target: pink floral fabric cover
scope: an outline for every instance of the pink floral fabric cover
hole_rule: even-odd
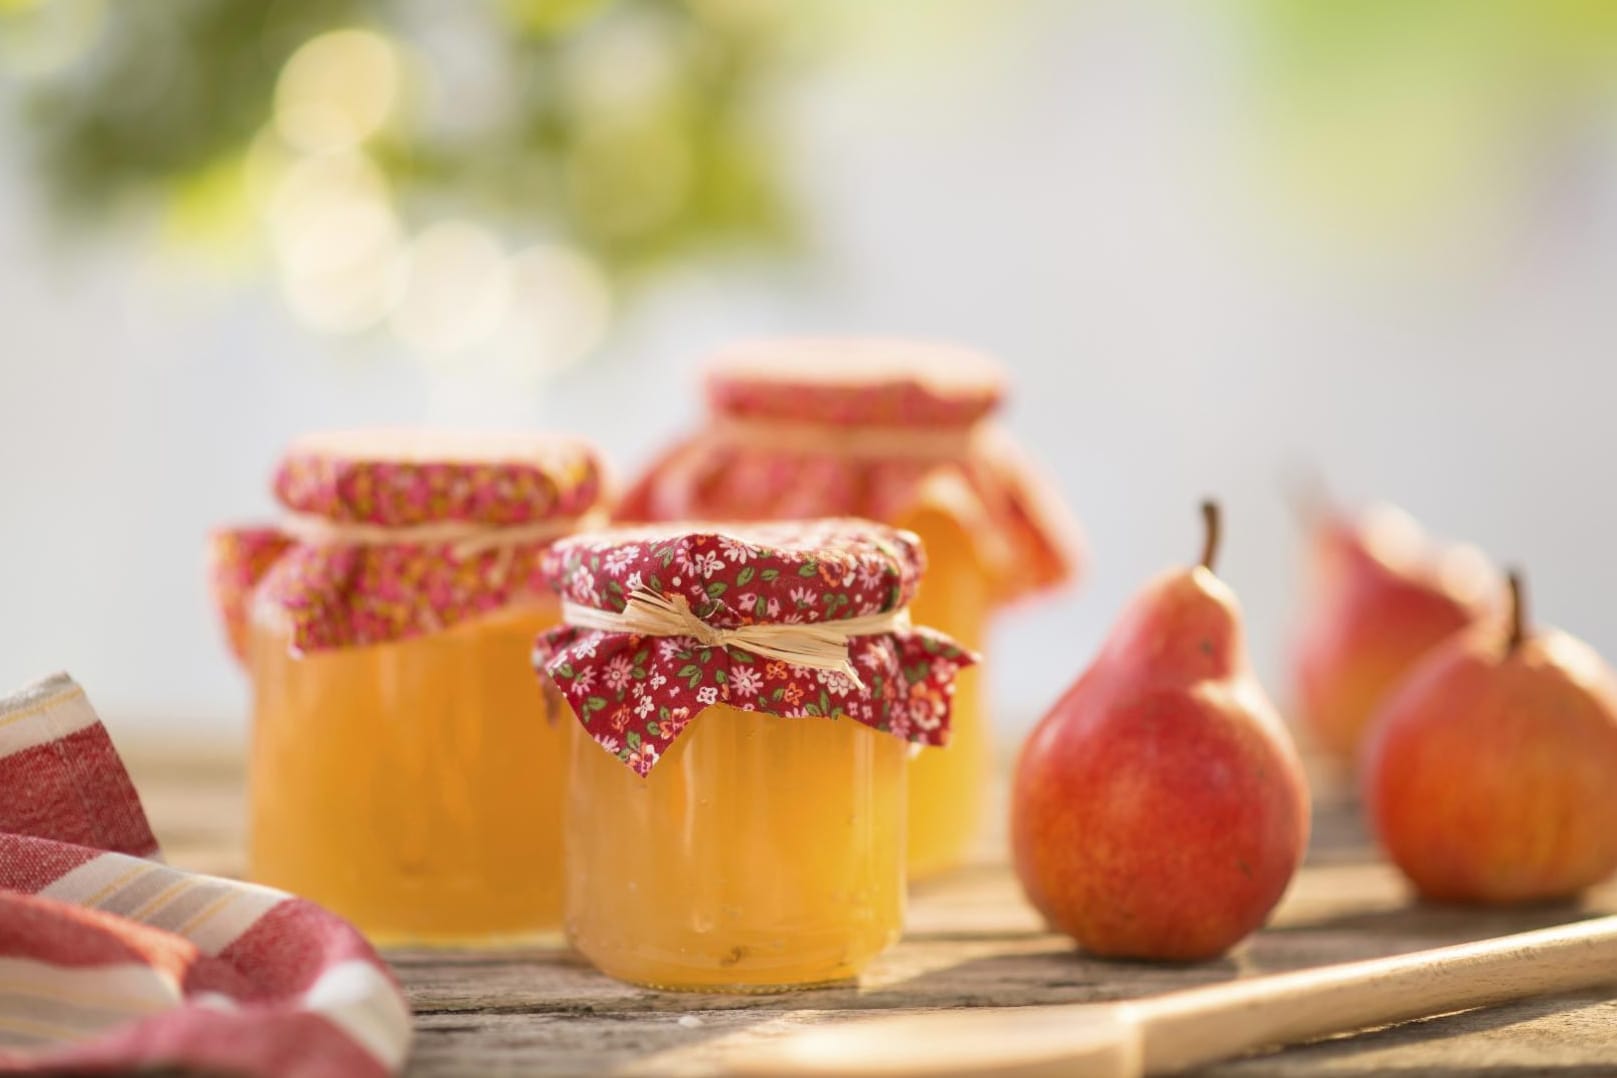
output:
[[[718,704],[780,717],[837,716],[928,746],[946,744],[956,672],[976,658],[941,634],[923,627],[851,639],[850,656],[863,687],[840,672],[810,669],[752,655],[740,647],[707,647],[690,637],[660,638],[563,626],[540,636],[534,664],[565,698],[589,735],[643,777],[702,708]],[[765,623],[827,622],[887,612],[908,605],[925,564],[920,542],[913,534],[859,520],[837,519],[718,529],[690,525],[621,529],[574,536],[555,543],[543,558],[543,577],[568,602],[622,612],[627,595],[638,589],[685,597],[697,617],[718,629]]]
[[[716,420],[666,452],[627,490],[614,515],[622,522],[677,520],[778,520],[847,515],[901,524],[939,477],[958,481],[969,497],[952,504],[968,533],[995,539],[977,544],[1001,601],[1011,601],[1064,583],[1079,571],[1082,546],[1079,527],[1037,470],[991,422],[1003,401],[1004,381],[988,357],[956,348],[905,341],[857,340],[766,341],[739,346],[716,358],[705,383],[709,407]],[[836,429],[935,432],[977,432],[960,454],[934,459],[912,455],[852,455],[837,450]],[[827,430],[825,452],[808,452],[799,445],[738,444],[725,431],[726,420],[810,426]],[[970,375],[940,384],[933,372],[964,367]],[[841,383],[823,372],[832,360],[850,375]]]
[[[216,606],[220,611],[230,647],[239,660],[245,661],[248,644],[248,613],[252,597],[260,581],[293,544],[293,539],[274,528],[265,526],[218,530],[209,537],[208,552],[209,576]]]
[[[546,595],[538,559],[554,537],[460,552],[450,541],[374,541],[306,543],[273,527],[224,528],[210,537],[210,574],[216,601],[233,647],[241,656],[255,604],[264,604],[285,623],[292,648],[302,652],[394,642],[445,629],[528,596]],[[599,457],[586,443],[537,435],[439,435],[426,432],[382,431],[313,436],[293,444],[274,474],[273,489],[279,504],[293,513],[331,523],[403,529],[446,523],[506,527],[576,519],[595,507],[603,494]]]

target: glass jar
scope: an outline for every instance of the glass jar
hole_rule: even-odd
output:
[[[980,665],[960,670],[956,683],[949,743],[945,751],[922,753],[910,762],[907,862],[910,878],[922,879],[958,865],[967,855],[987,813],[992,776],[993,742]],[[970,536],[946,506],[922,503],[905,514],[901,523],[921,537],[927,556],[927,573],[910,608],[917,623],[936,626],[965,648],[982,651],[994,602],[994,585]]]
[[[649,776],[639,777],[588,737],[574,738],[569,790],[567,935],[594,966],[617,979],[657,988],[768,991],[852,978],[899,937],[903,920],[905,744],[846,718],[776,718],[721,705],[702,710]]]
[[[528,669],[534,636],[557,623],[554,605],[528,605],[400,643],[294,655],[285,629],[255,623],[248,666],[253,682],[248,842],[251,878],[314,900],[352,921],[379,943],[485,943],[521,939],[559,926],[561,915],[561,804],[569,727],[550,716]]]
[[[993,613],[1012,599],[1057,585],[1076,571],[1077,527],[1033,470],[991,424],[1003,394],[1004,376],[993,360],[965,349],[901,341],[824,339],[742,343],[711,358],[705,382],[712,416],[696,433],[664,455],[631,488],[616,513],[624,521],[707,519],[750,521],[855,514],[916,532],[926,549],[929,568],[913,606],[914,616],[971,648],[982,648]],[[907,858],[911,877],[932,875],[962,862],[983,826],[991,777],[992,731],[979,668],[963,671],[955,699],[952,740],[946,752],[921,754],[911,765]]]
[[[493,944],[530,939],[559,929],[562,909],[561,819],[570,724],[557,721],[530,673],[532,641],[558,622],[558,605],[536,576],[541,552],[593,507],[600,488],[594,456],[586,447],[534,437],[448,436],[415,431],[312,436],[293,445],[276,476],[275,491],[289,515],[282,529],[222,533],[215,547],[215,572],[227,619],[252,681],[253,715],[249,769],[249,863],[253,879],[303,895],[343,915],[381,944]]]
[[[632,528],[563,540],[546,557],[546,574],[562,594],[568,626],[545,635],[536,653],[542,670],[578,719],[568,780],[566,925],[574,946],[603,972],[627,981],[663,989],[766,992],[852,978],[897,938],[903,921],[907,740],[934,745],[947,735],[955,672],[973,658],[938,633],[910,628],[907,607],[921,568],[915,536],[864,522],[837,521],[691,532]],[[792,635],[823,630],[834,636],[811,647]]]

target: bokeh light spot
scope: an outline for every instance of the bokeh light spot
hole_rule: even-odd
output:
[[[506,314],[511,290],[506,258],[497,239],[490,230],[464,222],[441,222],[422,231],[410,245],[405,291],[390,320],[394,333],[409,346],[423,353],[442,353],[460,351],[488,339]]]
[[[508,264],[510,295],[509,309],[494,342],[498,366],[524,382],[537,382],[588,357],[605,339],[612,313],[612,296],[606,273],[593,259],[572,247],[557,244],[533,246],[512,256]]]
[[[274,112],[275,127],[288,144],[309,153],[354,147],[382,128],[399,98],[401,66],[397,50],[385,37],[367,30],[347,29],[324,33],[303,44],[284,65],[275,89]]]
[[[343,153],[303,158],[290,165],[277,185],[269,207],[270,240],[280,268],[283,290],[297,318],[307,326],[333,332],[354,332],[374,326],[385,317],[397,301],[402,286],[404,249],[401,226],[393,209],[385,180],[373,164],[359,154]]]

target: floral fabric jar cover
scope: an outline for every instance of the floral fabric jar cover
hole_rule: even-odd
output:
[[[272,481],[285,515],[274,527],[226,530],[213,538],[214,581],[224,621],[252,682],[248,864],[255,879],[311,898],[351,919],[374,939],[392,945],[479,945],[535,938],[560,924],[564,874],[561,834],[569,728],[553,722],[527,664],[535,635],[557,623],[557,603],[538,572],[542,551],[596,513],[602,485],[596,456],[587,443],[537,434],[395,430],[313,435],[294,442]]]
[[[399,641],[442,630],[546,590],[539,573],[539,555],[555,538],[574,529],[602,498],[599,458],[586,443],[534,435],[466,435],[402,430],[331,433],[306,437],[293,444],[276,471],[272,489],[288,515],[280,527],[237,527],[216,531],[210,542],[210,569],[216,599],[233,647],[242,656],[253,603],[286,622],[294,651],[310,652]]]
[[[976,658],[937,631],[900,627],[847,640],[846,653],[857,679],[837,670],[808,668],[754,653],[742,644],[707,644],[694,636],[655,636],[565,625],[542,636],[534,662],[567,700],[590,736],[639,774],[647,774],[697,711],[717,703],[778,717],[841,716],[919,744],[946,743],[955,673]],[[622,613],[635,593],[678,597],[702,624],[723,631],[763,625],[823,625],[903,611],[925,566],[918,539],[909,533],[858,520],[833,520],[705,529],[689,524],[584,534],[559,541],[546,554],[541,572],[564,600],[581,608]]]

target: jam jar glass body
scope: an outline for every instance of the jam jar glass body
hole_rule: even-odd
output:
[[[378,943],[467,944],[515,942],[556,930],[562,911],[561,819],[569,724],[550,716],[528,665],[534,637],[556,623],[554,604],[526,605],[403,642],[293,655],[285,633],[260,623],[253,627],[249,659],[254,701],[249,763],[249,870],[253,879],[312,899],[351,920]]]
[[[753,525],[656,525],[580,535],[558,542],[544,557],[544,576],[562,598],[564,626],[541,637],[534,654],[539,673],[573,714],[565,825],[566,927],[574,946],[600,969],[619,979],[664,989],[761,992],[840,981],[856,975],[901,932],[906,876],[906,812],[911,753],[946,752],[956,675],[976,658],[939,631],[914,625],[911,607],[925,562],[916,535],[863,520],[824,519]]]
[[[249,871],[253,879],[312,899],[348,919],[381,944],[473,945],[515,942],[558,932],[562,908],[561,821],[570,725],[531,678],[532,643],[559,621],[558,601],[537,575],[542,552],[593,513],[601,491],[596,456],[584,442],[540,436],[388,430],[317,433],[292,442],[274,476],[273,491],[286,515],[273,527],[224,529],[212,545],[215,590],[230,640],[251,679],[253,708],[249,763]]]
[[[906,746],[899,740],[844,718],[778,718],[718,705],[701,711],[650,774],[640,778],[587,736],[574,738],[568,782],[566,928],[571,943],[600,970],[618,979],[661,989],[770,991],[852,978],[899,937],[903,919]]]

